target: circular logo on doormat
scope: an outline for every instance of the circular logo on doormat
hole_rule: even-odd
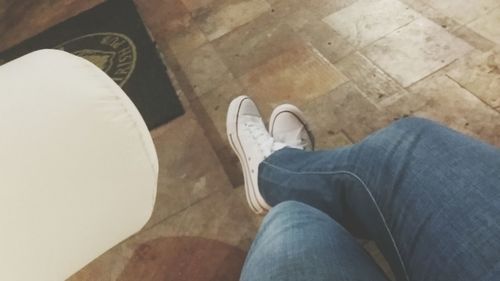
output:
[[[137,57],[136,47],[131,39],[125,35],[120,33],[92,33],[69,40],[55,47],[56,48],[76,55],[88,60],[104,71],[109,76],[119,85],[122,86],[127,82],[135,68]]]

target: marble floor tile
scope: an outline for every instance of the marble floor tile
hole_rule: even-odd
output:
[[[318,14],[306,8],[303,8],[291,13],[285,9],[281,10],[273,7],[271,11],[270,15],[278,19],[282,22],[288,24],[296,33],[304,27],[304,26],[313,21],[319,21],[320,19]],[[280,15],[280,11],[283,13]]]
[[[147,15],[142,17],[147,27],[155,36],[155,38],[161,38],[169,36],[183,30],[189,26],[192,20],[189,12],[180,0],[136,0],[135,2],[138,12],[142,15]]]
[[[291,15],[294,14],[300,13],[300,11],[306,9],[305,6],[305,1],[301,0],[268,0],[271,6],[271,12],[273,16],[278,18],[281,19],[285,19],[290,18]]]
[[[197,237],[160,237],[155,239],[145,242],[138,247],[117,280],[120,281],[135,281],[139,280],[156,281],[174,280],[177,281],[238,281],[246,256],[246,252],[238,248],[216,240]]]
[[[232,78],[232,75],[211,44],[206,44],[190,52],[187,52],[185,57],[178,58],[181,66],[183,70],[190,82],[193,89],[197,96],[200,96],[209,91],[217,87],[227,80]]]
[[[500,145],[500,113],[492,109],[457,83],[445,75],[434,75],[417,83],[408,89],[411,94],[392,105],[392,110],[399,110],[403,107],[410,108],[412,115],[428,118],[437,121],[463,133],[477,137],[485,141],[495,145]]]
[[[298,30],[299,34],[304,41],[308,42],[316,49],[327,59],[333,64],[355,50],[355,47],[346,40],[338,33],[329,27],[329,25],[319,20],[312,20],[305,24]]]
[[[295,13],[301,10],[307,9],[314,12],[318,17],[320,19],[325,17],[350,5],[356,1],[356,0],[311,0],[303,1],[305,0],[268,0],[274,10],[275,10],[276,14],[282,17],[290,17],[290,15]]]
[[[371,45],[362,51],[366,56],[387,73],[399,82],[403,87],[407,87],[443,67],[472,50],[471,46],[462,40],[452,35],[435,23],[425,18],[420,18],[392,33]]]
[[[195,19],[200,25],[201,30],[206,34],[207,38],[211,41],[216,39],[226,34],[238,27],[243,25],[253,20],[271,9],[266,0],[249,0],[245,1],[237,0],[239,1],[233,0],[216,7],[198,15]]]
[[[301,44],[290,49],[275,57],[264,64],[255,68],[240,78],[242,84],[248,95],[252,97],[261,107],[261,112],[266,116],[270,113],[273,107],[286,101],[299,105],[299,106],[306,101],[325,94],[347,81],[347,78],[330,63],[316,50],[310,46]]]
[[[308,119],[312,129],[316,136],[316,141],[321,144],[331,145],[335,145],[334,141],[329,139],[330,137],[337,138],[335,135],[340,132],[346,136],[345,140],[355,142],[359,141],[371,133],[388,125],[392,120],[386,113],[378,108],[367,99],[356,86],[353,82],[347,82],[332,91],[328,94],[316,98],[301,107]],[[341,145],[349,144],[347,142]]]
[[[500,7],[487,14],[473,22],[468,25],[471,29],[485,37],[490,40],[500,45]]]
[[[356,52],[335,64],[335,66],[345,74],[351,81],[355,82],[357,86],[372,103],[377,104],[382,103],[392,97],[405,94],[406,90],[376,66],[369,60],[359,52]]]
[[[351,145],[352,141],[348,138],[344,132],[342,131],[335,132],[335,130],[326,130],[320,126],[313,124],[310,128],[314,136],[315,140],[315,150],[329,150],[346,146]]]
[[[481,51],[488,51],[495,47],[495,43],[482,36],[466,26],[461,26],[461,27],[453,31],[453,34],[463,40],[469,44],[473,47]]]
[[[206,111],[209,120],[205,120],[201,122],[211,122],[220,138],[223,142],[223,146],[230,147],[226,135],[226,115],[229,104],[235,97],[246,94],[243,87],[237,79],[231,79],[219,87],[202,96],[199,100]],[[218,147],[215,149],[220,149],[223,147]]]
[[[193,51],[205,44],[207,40],[205,36],[201,31],[197,25],[193,23],[183,30],[178,32],[174,35],[167,38],[166,43],[171,49],[174,55],[179,58],[185,58],[190,56]]]
[[[419,14],[397,0],[360,0],[355,3],[323,19],[327,23],[336,31],[346,38],[349,42],[358,47],[363,47],[391,32],[404,25],[409,23],[417,18]]]
[[[158,180],[158,188],[155,206],[152,217],[145,228],[153,226],[168,217],[188,207],[202,199],[219,190],[232,189],[230,182],[225,174],[211,145],[206,138],[204,133],[192,113],[189,112],[167,124],[159,133],[155,134],[154,139],[160,166]]]
[[[410,7],[423,16],[433,21],[439,25],[443,28],[451,32],[464,25],[451,17],[447,15],[427,4],[422,0],[399,0]]]
[[[256,215],[249,209],[245,194],[244,187],[241,186],[234,189],[230,189],[213,193],[208,197],[149,229],[143,230],[118,246],[122,255],[126,257],[131,257],[139,246],[144,242],[161,237],[200,237],[220,241],[239,248],[243,250],[248,250],[254,238],[261,221],[262,217]]]
[[[473,20],[478,18],[494,8],[500,5],[500,3],[496,0],[476,0],[472,1],[468,0],[423,0],[427,4],[431,6],[435,9],[453,18],[459,22],[463,24],[467,24]]]
[[[290,47],[299,43],[300,39],[288,25],[266,13],[248,24],[239,28],[235,31],[227,34],[217,40],[213,41],[213,45],[229,68],[237,78],[249,71],[253,68],[265,62],[275,56],[289,49]]]
[[[467,56],[459,60],[450,66],[450,71],[446,74],[450,77],[479,98],[492,107],[500,110],[500,47],[498,47],[486,53],[476,51],[471,53]]]
[[[226,119],[227,109],[232,99],[240,95],[246,94],[239,81],[235,79],[231,79],[219,87],[205,94],[196,101],[203,109],[203,117],[199,122],[205,130],[206,137],[209,139],[220,160],[223,167],[233,187],[235,187],[243,183],[243,179],[238,159],[232,150],[227,139],[226,130]]]
[[[200,10],[204,9],[208,9],[216,0],[181,0],[187,9],[193,13],[194,14],[195,14]]]

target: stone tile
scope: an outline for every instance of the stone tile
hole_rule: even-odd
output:
[[[407,6],[396,0],[359,0],[359,1],[323,19],[327,23],[335,30],[347,39],[351,43],[358,47],[363,47],[391,32],[404,25],[409,23],[417,18],[418,14]]]
[[[120,275],[117,280],[122,281],[134,281],[138,280],[161,281],[167,280],[186,281],[204,281],[208,280],[235,281],[239,279],[246,255],[246,252],[238,248],[216,240],[208,239],[197,237],[160,237],[143,243],[137,247],[133,255]]]
[[[227,80],[232,78],[232,75],[211,44],[206,44],[188,54],[189,56],[178,58],[181,66],[190,82],[195,93],[199,96],[217,87]]]
[[[153,226],[168,217],[188,207],[218,190],[233,189],[220,165],[218,158],[194,117],[192,113],[189,112],[171,122],[162,128],[161,132],[157,132],[153,138],[157,152],[160,166],[158,180],[158,188],[155,206],[152,217],[145,228]]]
[[[138,11],[141,15],[144,22],[155,38],[163,38],[184,30],[191,24],[192,20],[189,12],[180,0],[138,0],[133,2],[135,3]]]
[[[453,31],[453,34],[466,42],[475,48],[481,51],[488,51],[495,47],[495,43],[485,38],[479,34],[475,32],[468,27],[467,26],[463,26]]]
[[[181,58],[189,57],[193,51],[205,44],[207,40],[203,33],[201,31],[196,24],[192,24],[184,30],[172,36],[166,40],[174,55]]]
[[[385,37],[363,50],[363,53],[371,60],[405,87],[414,83],[445,66],[466,53],[473,49],[470,45],[458,38],[450,34],[436,23],[424,18],[420,18]]]
[[[335,66],[340,70],[352,81],[353,81],[369,100],[375,104],[381,104],[389,98],[400,95],[405,94],[406,90],[388,76],[364,56],[361,53],[357,52],[339,61]]]
[[[399,0],[411,8],[425,17],[433,21],[439,25],[443,28],[451,32],[461,27],[463,25],[456,20],[426,4],[421,0]]]
[[[322,130],[314,125],[310,126],[315,138],[315,150],[328,150],[345,146],[351,145],[353,143],[342,131],[336,132],[333,130]]]
[[[492,107],[500,109],[500,47],[498,47],[486,53],[476,51],[471,53],[450,66],[451,70],[447,73],[453,80],[457,81],[460,85],[468,90]]]
[[[351,5],[357,1],[358,0],[337,0],[333,1],[329,0],[311,0],[307,1],[304,1],[307,8],[314,11],[320,15],[323,18],[329,15],[347,7]]]
[[[210,41],[214,40],[233,30],[238,27],[250,22],[264,13],[270,10],[269,4],[264,0],[256,0],[238,1],[234,0],[223,4],[213,9],[209,9],[197,16],[195,20],[200,24],[200,27]]]
[[[202,96],[198,101],[203,109],[205,117],[200,122],[205,129],[206,127],[206,136],[211,142],[223,166],[225,171],[233,186],[237,186],[243,184],[243,177],[238,158],[237,158],[229,144],[226,134],[226,116],[229,103],[237,96],[245,94],[245,91],[237,79],[231,79],[219,87]]]
[[[257,19],[218,39],[213,42],[216,49],[233,74],[238,78],[249,71],[253,68],[264,63],[275,56],[286,51],[292,47],[299,44],[303,44],[304,41],[309,42],[319,50],[325,57],[331,61],[335,61],[352,51],[352,47],[335,32],[322,22],[318,20],[307,20],[307,23],[302,23],[292,27],[287,23],[292,21],[279,20],[269,14],[265,14]]]
[[[201,104],[206,111],[209,120],[205,120],[201,122],[211,122],[215,128],[215,132],[211,132],[208,134],[215,133],[217,134],[223,142],[223,146],[230,147],[226,135],[226,116],[229,103],[236,97],[245,94],[243,87],[238,80],[232,79],[201,97],[199,100]],[[222,147],[216,147],[216,149],[221,149]]]
[[[207,9],[217,0],[181,0],[187,9],[192,12],[195,13],[201,9]]]
[[[407,114],[428,118],[442,123],[454,129],[479,138],[495,145],[500,145],[500,114],[489,107],[457,83],[444,75],[434,75],[417,83],[409,88],[411,94],[401,99],[392,105],[388,110],[395,111],[400,113],[401,108],[405,108],[410,110]]]
[[[12,3],[10,3],[6,0],[2,0],[1,2],[0,0],[0,15],[1,17],[5,16],[6,13]]]
[[[290,15],[295,13],[304,8],[304,1],[298,0],[268,0],[268,4],[269,3],[271,7],[271,11],[270,11],[272,15],[280,19],[285,19],[289,17]]]
[[[137,248],[146,242],[159,238],[166,237],[197,237],[215,240],[234,246],[246,251],[250,246],[254,238],[261,220],[261,218],[251,212],[246,201],[244,187],[242,186],[235,189],[217,192],[187,209],[164,221],[150,229],[144,230],[118,246],[123,256],[132,257]]]
[[[355,48],[349,43],[338,33],[332,29],[324,22],[317,20],[311,20],[300,29],[299,33],[302,39],[313,46],[326,58],[333,64],[355,50]]]
[[[367,99],[352,82],[347,82],[337,88],[326,95],[321,96],[309,102],[301,107],[306,115],[308,119],[312,129],[316,136],[316,141],[321,143],[323,138],[327,139],[330,136],[334,136],[340,132],[346,135],[346,139],[356,142],[359,141],[371,133],[388,125],[392,120],[386,113],[380,110]],[[335,145],[335,142],[326,141],[325,145]]]
[[[500,8],[498,8],[485,15],[473,22],[468,25],[471,29],[492,41],[497,42],[495,43],[500,44]]]
[[[302,0],[268,0],[271,6],[271,15],[281,20],[289,20],[287,19],[294,20],[290,18],[292,14],[300,14],[301,11],[308,10],[305,6],[306,2]],[[313,13],[313,16],[319,16],[315,13]],[[299,21],[303,21],[300,18]]]
[[[446,15],[453,18],[462,24],[466,24],[490,11],[494,8],[500,5],[500,3],[496,0],[477,0],[473,1],[467,0],[424,0],[427,4],[431,6],[435,9]]]
[[[298,32],[311,22],[319,21],[320,20],[318,14],[308,9],[304,8],[303,8],[280,19],[292,28],[294,32]],[[275,11],[277,10],[273,9],[271,11],[271,15],[274,16],[278,13]]]
[[[288,17],[292,14],[305,9],[312,11],[317,15],[318,15],[318,19],[324,18],[324,17],[342,9],[350,5],[357,0],[337,0],[333,1],[329,0],[306,0],[308,1],[300,0],[268,0],[274,10],[275,15],[282,17]]]
[[[316,50],[310,46],[306,45],[297,45],[262,65],[255,68],[240,78],[241,83],[248,93],[260,106],[262,112],[266,117],[275,106],[286,101],[299,105],[299,106],[306,101],[325,94],[347,81],[347,78],[331,64]]]
[[[299,43],[300,38],[294,34],[292,28],[266,13],[250,23],[222,37],[217,40],[213,41],[214,46],[224,61],[235,76],[238,77],[246,73],[253,68],[265,62],[275,56],[289,49],[290,47]]]

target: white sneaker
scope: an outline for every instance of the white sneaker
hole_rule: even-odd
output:
[[[286,146],[285,144],[276,142],[269,134],[260,115],[258,108],[252,100],[246,96],[241,96],[234,99],[229,106],[226,123],[229,142],[239,159],[243,170],[245,186],[246,197],[250,207],[256,214],[263,214],[271,208],[260,193],[258,186],[258,168],[260,163],[274,152]]]
[[[295,106],[290,104],[284,104],[275,108],[272,113],[270,118],[269,129],[270,135],[278,142],[285,143],[287,146],[300,149],[310,150],[314,150],[314,139],[312,134],[309,129],[302,111]]]

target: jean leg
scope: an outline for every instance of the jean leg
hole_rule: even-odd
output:
[[[377,243],[388,260],[398,280],[492,280],[500,267],[500,149],[463,135],[430,121],[417,118],[406,118],[368,137],[356,145],[331,151],[308,152],[292,149],[283,149],[273,154],[259,166],[259,184],[262,194],[271,205],[290,200],[302,202],[320,209],[346,226],[351,222]]]
[[[304,204],[292,201],[288,201],[280,204],[271,210],[265,219],[247,257],[240,280],[245,281],[302,281],[306,280],[317,281],[387,281],[382,272],[370,257],[358,243],[346,230],[327,215],[316,209]]]

